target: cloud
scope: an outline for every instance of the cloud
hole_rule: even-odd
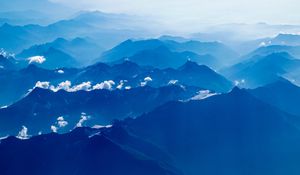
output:
[[[28,130],[29,129],[25,126],[22,126],[21,132],[20,130],[17,136],[17,138],[22,139],[29,139]]]
[[[53,125],[49,128],[51,128],[52,132],[57,133],[58,128],[55,126]]]
[[[71,86],[71,82],[68,80],[65,81],[60,83],[59,83],[57,87],[51,86],[50,89],[55,92],[60,91],[58,90],[62,90],[69,91],[69,90]]]
[[[86,113],[82,113],[81,117],[80,118],[80,119],[76,125],[76,127],[82,127],[84,122],[88,120],[89,116],[86,115]]]
[[[62,74],[64,74],[64,71],[62,70],[57,70],[57,73]]]
[[[61,116],[57,118],[57,123],[60,128],[64,127],[68,125],[68,122],[63,118],[65,117]]]
[[[65,81],[60,83],[56,86],[49,84],[51,83],[46,81],[44,82],[38,81],[34,87],[34,88],[37,87],[45,89],[49,89],[53,91],[54,92],[56,92],[60,90],[64,90],[68,92],[74,92],[82,90],[87,91],[102,89],[105,89],[112,90],[114,85],[115,85],[115,82],[111,80],[100,83],[93,86],[92,86],[91,82],[83,82],[80,84],[72,86],[72,85],[71,81],[67,80]]]
[[[121,80],[119,84],[116,88],[118,89],[122,89],[125,83],[129,81],[125,80]]]
[[[42,63],[46,61],[46,58],[43,56],[34,56],[32,57],[27,58],[28,62],[29,60],[29,64],[34,63],[42,64]]]
[[[150,82],[153,81],[152,78],[148,76],[149,77],[145,77],[144,80],[144,82],[141,82],[141,85],[142,87],[147,85],[149,81]]]
[[[86,91],[90,91],[92,86],[91,83],[92,82],[87,81],[89,82],[84,82],[78,85],[74,86],[67,91],[72,92],[74,92],[82,90]]]
[[[149,82],[153,80],[152,79],[151,77],[145,77],[144,80],[145,82]]]
[[[36,87],[45,89],[49,89],[50,85],[50,82],[44,82],[38,81],[35,86],[34,89]]]
[[[104,89],[111,90],[112,88],[115,84],[116,83],[112,80],[108,80],[110,81],[105,81],[99,84],[95,84],[97,85],[93,86],[93,90]]]

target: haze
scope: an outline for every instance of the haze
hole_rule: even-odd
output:
[[[209,0],[211,1],[203,0],[166,0],[168,1],[155,0],[78,0],[74,4],[73,0],[51,0],[77,9],[86,10],[98,10],[106,12],[121,13],[148,16],[158,19],[168,25],[178,26],[178,24],[193,25],[195,22],[203,24],[243,23],[252,23],[265,22],[271,24],[299,24],[300,14],[298,10],[300,3],[296,0],[254,0],[250,1],[246,0]]]

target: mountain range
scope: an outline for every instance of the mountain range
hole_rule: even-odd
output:
[[[149,63],[154,64],[156,62],[156,67],[160,61],[162,66],[170,59],[176,60],[174,64],[179,61],[184,59],[187,60],[192,59],[190,60],[196,61],[202,64],[204,63],[210,65],[213,67],[218,68],[223,63],[230,64],[238,55],[228,47],[220,43],[216,42],[203,42],[195,41],[179,42],[168,40],[148,39],[150,40],[137,40],[139,41],[128,40],[107,51],[103,53],[99,60],[103,62],[113,62],[117,61],[121,59],[137,60],[141,64],[145,64]],[[173,52],[178,52],[182,55],[173,55],[169,53],[166,58],[166,48]],[[165,48],[162,52],[157,52],[157,50]],[[198,58],[197,54],[205,58]],[[186,58],[182,58],[183,52],[185,57]],[[162,56],[166,60],[162,61]],[[169,62],[169,64],[174,62]],[[153,59],[157,59],[156,61]],[[144,63],[141,61],[145,61]]]
[[[292,162],[299,162],[299,157],[298,150],[300,142],[299,122],[298,118],[281,111],[277,108],[263,102],[254,97],[244,90],[234,88],[230,93],[211,97],[200,101],[178,102],[170,102],[134,120],[129,120],[125,122],[126,128],[132,133],[137,136],[145,139],[156,145],[174,157],[176,164],[185,174],[192,175],[200,174],[209,175],[216,174],[220,175],[231,174],[235,175],[247,173],[252,174],[295,174],[300,171],[298,166]]]
[[[1,123],[0,135],[16,135],[22,126],[28,126],[29,134],[36,135],[40,132],[45,133],[51,132],[51,125],[56,126],[59,117],[62,116],[67,124],[66,126],[57,126],[60,133],[67,132],[74,128],[81,119],[84,113],[89,116],[85,124],[87,126],[101,125],[103,126],[111,124],[114,119],[123,119],[129,117],[133,118],[142,114],[148,112],[161,105],[169,101],[187,100],[197,95],[197,93],[202,89],[190,87],[184,87],[171,85],[166,87],[156,88],[152,88],[148,86],[135,88],[127,90],[116,90],[112,91],[104,89],[100,90],[68,92],[64,90],[60,90],[56,92],[47,89],[37,88],[33,89],[26,97],[6,108],[0,109]]]
[[[261,86],[277,81],[280,77],[297,78],[296,74],[299,72],[300,65],[300,61],[292,56],[285,52],[279,52],[277,53],[273,53],[269,55],[264,56],[256,55],[244,61],[222,71],[221,72],[232,81],[236,81],[240,85],[244,87],[253,88]]]
[[[130,135],[124,129],[117,127],[108,129],[75,128],[72,132],[61,135],[53,133],[34,137],[28,140],[20,140],[14,137],[10,137],[0,141],[0,151],[1,155],[0,162],[1,174],[6,175],[16,175],[21,173],[32,174],[55,174],[59,175],[68,174],[84,174],[91,175],[100,173],[105,174],[125,174],[138,175],[140,174],[151,175],[155,174],[160,175],[180,175],[182,173],[163,160],[168,156],[152,144]],[[11,159],[11,157],[19,157],[15,159]],[[14,168],[17,164],[19,168]],[[153,159],[158,157],[161,159]]]
[[[89,82],[93,86],[100,83],[104,83],[108,81],[112,81],[114,85],[111,89],[116,89],[119,84],[123,90],[125,87],[132,88],[147,85],[154,87],[159,87],[171,84],[177,84],[187,86],[192,86],[217,92],[227,92],[232,88],[232,83],[222,76],[206,66],[202,66],[190,61],[186,62],[184,65],[177,69],[173,69],[169,68],[165,69],[158,69],[151,67],[141,67],[134,63],[127,61],[112,66],[101,63],[94,64],[94,65],[79,69],[69,68],[62,68],[51,70],[41,68],[34,64],[31,64],[24,69],[12,71],[2,71],[0,78],[0,82],[2,82],[2,86],[0,86],[0,93],[3,98],[0,99],[1,105],[9,105],[17,101],[26,95],[30,89],[34,87],[38,81],[43,82],[49,82],[49,84],[57,87],[61,83],[68,81],[74,86]]]

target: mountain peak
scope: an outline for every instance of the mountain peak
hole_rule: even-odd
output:
[[[200,65],[197,63],[190,60],[187,60],[185,64],[184,63],[181,67],[177,68],[179,69],[177,70],[190,72],[195,71],[201,71],[199,70],[203,71],[205,70],[206,71],[213,71],[210,68],[204,65]]]

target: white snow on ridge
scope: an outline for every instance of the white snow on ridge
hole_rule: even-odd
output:
[[[197,95],[189,99],[192,100],[202,100],[210,97],[215,95],[219,95],[216,93],[212,93],[208,90],[203,90],[199,91]]]

